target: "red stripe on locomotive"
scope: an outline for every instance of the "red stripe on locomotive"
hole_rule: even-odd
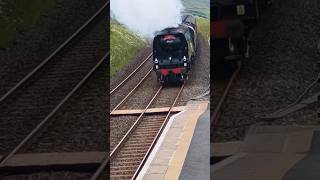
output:
[[[160,73],[165,76],[169,74],[171,72],[174,74],[181,74],[182,73],[184,68],[176,68],[172,69],[160,69]]]

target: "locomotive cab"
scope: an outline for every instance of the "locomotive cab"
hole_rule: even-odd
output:
[[[195,54],[195,36],[194,32],[189,27],[181,24],[178,28],[168,28],[160,32],[154,37],[153,44],[153,59],[154,65],[153,67],[155,71],[160,82],[163,83],[169,80],[170,77],[183,81],[187,79],[188,73],[191,68],[191,64],[194,60]]]

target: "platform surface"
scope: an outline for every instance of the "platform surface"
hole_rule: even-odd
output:
[[[191,101],[185,106],[185,110],[171,117],[155,148],[148,159],[146,164],[139,175],[138,179],[148,180],[179,179],[180,175],[183,176],[187,175],[184,169],[197,168],[193,165],[199,166],[199,160],[204,160],[206,155],[207,161],[202,162],[207,164],[207,177],[208,179],[210,174],[209,167],[209,127],[210,129],[209,113],[204,113],[208,107],[208,101]],[[194,155],[194,151],[190,151],[190,147],[195,148],[198,142],[194,139],[202,139],[197,136],[207,136],[207,143],[202,142],[203,148],[202,150],[206,149],[207,154],[203,154],[203,157]],[[195,133],[197,129],[200,130],[204,130],[203,133],[207,133],[207,135],[199,133]],[[189,175],[193,177],[197,176],[198,172],[195,171]],[[207,147],[203,146],[207,145]]]
[[[320,141],[319,127],[313,126],[252,126],[248,132],[238,152],[234,153],[234,155],[218,163],[211,166],[211,179],[218,180],[298,180],[306,179],[311,180],[320,179],[319,169],[320,165],[319,157]]]
[[[206,110],[200,117],[197,123],[195,131],[192,139],[189,148],[179,179],[182,180],[196,180],[194,179],[205,180],[210,179],[210,159],[207,157],[210,157],[210,110]]]

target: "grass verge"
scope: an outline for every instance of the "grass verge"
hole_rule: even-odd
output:
[[[17,32],[25,30],[33,25],[38,19],[43,12],[54,5],[55,0],[0,0],[0,47],[4,47],[12,40],[13,40]]]
[[[186,12],[192,13],[193,14],[197,16],[208,18],[210,17],[210,0],[182,0],[182,2],[185,8]]]
[[[206,38],[207,42],[209,42],[210,38],[210,23],[209,19],[200,17],[197,17],[197,25],[198,31],[202,36]]]
[[[147,43],[126,28],[115,21],[111,19],[110,24],[110,40],[111,46],[110,67],[110,75],[111,77],[128,63],[141,49],[145,47]]]

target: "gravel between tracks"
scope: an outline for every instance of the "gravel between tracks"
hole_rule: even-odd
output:
[[[106,93],[107,89],[105,85],[106,75],[107,77],[106,64],[104,64],[88,81],[86,85],[72,99],[66,108],[53,119],[54,122],[50,128],[28,149],[27,152],[70,152],[97,151],[107,152],[108,140],[105,127],[109,126],[106,120],[107,116],[105,111],[108,107],[106,103]]]
[[[43,15],[37,23],[29,30],[18,35],[17,40],[11,44],[7,49],[0,49],[0,76],[2,80],[0,83],[0,92],[1,96],[5,92],[45,58],[73,33],[99,9],[106,1],[97,0],[93,1],[89,0],[56,0],[56,6]],[[39,145],[43,151],[50,151],[46,148],[51,148],[57,144],[62,148],[50,149],[60,151],[87,150],[96,150],[107,151],[108,143],[106,128],[102,127],[108,127],[108,122],[105,121],[106,116],[105,111],[108,107],[106,103],[105,93],[106,89],[105,83],[106,83],[108,71],[104,68],[103,72],[98,73],[99,79],[94,74],[95,80],[89,80],[85,86],[76,96],[79,99],[74,99],[65,109],[64,113],[59,120],[70,120],[62,125],[73,129],[69,132],[50,132],[56,137],[60,135],[61,139],[47,138],[49,144],[42,146],[44,144]],[[60,171],[58,172],[43,172],[10,176],[0,176],[0,179],[68,179],[73,180],[88,179],[93,173],[82,173],[66,171]],[[109,39],[105,39],[107,43]],[[61,144],[66,145],[61,147]],[[76,123],[69,123],[72,121]],[[85,118],[91,118],[90,120]]]
[[[120,141],[129,129],[133,124],[137,118],[137,116],[119,116],[117,117],[112,117],[110,121],[110,150],[112,151],[115,147]]]
[[[189,80],[187,81],[183,91],[177,103],[177,107],[179,105],[186,105],[186,103],[191,100],[190,99],[203,94],[205,91],[209,90],[210,86],[210,49],[207,40],[200,34],[198,34],[197,51],[197,55],[191,71],[189,76]],[[208,100],[209,102],[210,96],[208,95],[198,100]]]
[[[295,0],[289,1],[277,1],[269,11],[263,17],[255,32],[252,53],[252,57],[248,60],[244,61],[239,76],[232,87],[227,99],[222,109],[222,116],[219,122],[219,130],[213,134],[211,139],[215,142],[238,140],[242,139],[248,126],[248,125],[257,123],[255,116],[271,112],[284,107],[293,102],[317,76],[317,62],[320,58],[316,51],[317,43],[320,37],[320,4],[315,0],[307,0],[305,1]],[[298,113],[294,116],[296,124],[317,124],[318,122],[313,118],[308,121],[299,121],[312,113],[312,108]],[[293,124],[289,121],[282,121],[281,124]]]
[[[152,66],[152,57],[136,72],[138,73],[134,74],[132,78],[131,78],[122,86],[111,95],[110,106],[110,111],[126,96],[141,79],[145,76]],[[115,75],[111,78],[110,85],[110,90],[117,86],[120,82],[128,76],[137,66],[141,64],[144,59],[150,54],[151,50],[150,48],[146,48],[138,54],[133,60]],[[152,72],[150,76],[149,76],[147,81],[151,81],[153,80],[149,78],[155,75]],[[145,88],[148,88],[147,84]],[[139,88],[141,92],[141,87],[139,87]],[[153,87],[155,86],[151,86],[149,87]]]
[[[103,15],[100,15],[98,22],[93,26],[88,34],[87,32],[83,38],[75,45],[69,46],[64,54],[57,56],[52,63],[42,70],[42,74],[37,74],[33,81],[32,85],[27,86],[20,95],[14,96],[15,100],[9,103],[5,102],[6,106],[0,114],[1,123],[0,133],[4,135],[0,138],[2,142],[0,148],[2,152],[10,151],[19,142],[44,118],[55,108],[58,104],[80,81],[89,71],[105,54],[108,50],[108,43],[106,42],[108,34],[105,30],[107,26]]]

